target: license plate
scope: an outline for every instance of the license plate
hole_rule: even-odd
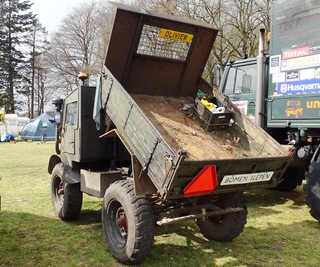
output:
[[[220,185],[228,185],[243,184],[259,182],[265,181],[269,181],[274,173],[273,171],[271,172],[264,172],[256,173],[244,174],[228,175],[224,176]]]

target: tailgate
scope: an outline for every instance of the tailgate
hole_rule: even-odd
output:
[[[182,160],[175,172],[171,183],[168,189],[167,199],[185,197],[184,192],[185,188],[191,183],[197,183],[196,180],[199,179],[200,188],[198,187],[199,191],[201,190],[207,194],[217,194],[229,192],[242,191],[255,188],[265,188],[274,187],[280,180],[284,171],[287,167],[292,157],[269,157],[265,158],[255,158],[229,159],[210,161],[186,161]],[[212,179],[216,187],[210,192],[204,187],[212,185]]]

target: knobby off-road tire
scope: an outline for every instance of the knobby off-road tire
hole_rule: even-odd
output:
[[[311,216],[315,218],[320,224],[320,170],[320,159],[316,160],[318,161],[313,161],[309,170],[305,175],[306,177],[306,184],[304,184],[304,189],[306,197],[305,196],[305,201],[309,207]]]
[[[110,185],[110,187],[106,190],[103,201],[102,214],[102,222],[104,237],[112,255],[120,262],[128,265],[137,264],[143,261],[148,255],[153,245],[155,229],[153,213],[149,202],[146,198],[134,195],[134,188],[131,182],[124,180],[120,180]]]
[[[247,204],[243,193],[230,193],[226,194],[222,194],[218,196],[218,202],[214,204],[222,208],[231,208],[240,207],[244,209],[243,211],[231,213],[215,217],[209,217],[204,220],[201,218],[197,219],[197,223],[202,233],[206,238],[210,240],[221,241],[229,241],[235,238],[240,235],[243,230],[246,223],[247,213]]]
[[[82,192],[80,190],[80,183],[70,184],[63,180],[63,167],[62,163],[58,163],[54,168],[52,172],[51,189],[51,197],[53,206],[56,213],[60,219],[65,221],[72,220],[76,219],[81,211],[83,196]]]

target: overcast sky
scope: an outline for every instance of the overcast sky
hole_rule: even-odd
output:
[[[38,18],[41,24],[46,28],[49,33],[56,30],[60,22],[72,8],[84,2],[84,0],[48,0],[30,0],[31,3],[34,3],[32,10],[34,14],[38,14]]]

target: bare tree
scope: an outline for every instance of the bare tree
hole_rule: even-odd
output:
[[[31,48],[30,57],[30,84],[31,88],[29,96],[30,100],[29,117],[32,118],[36,115],[40,115],[43,110],[43,102],[41,106],[39,100],[39,95],[38,93],[40,89],[40,85],[37,77],[41,71],[41,67],[39,63],[39,59],[38,59],[45,49],[48,44],[47,39],[47,33],[44,27],[40,23],[36,18],[33,23],[32,32],[29,37],[30,39],[29,43]],[[35,114],[35,110],[36,102],[38,107],[37,114]],[[38,95],[38,99],[35,99],[36,94]]]
[[[142,9],[150,9],[156,11],[164,12],[171,15],[209,23],[219,30],[219,33],[206,68],[204,78],[211,81],[213,73],[212,69],[215,65],[219,64],[223,71],[225,65],[231,60],[235,60],[241,58],[244,53],[250,56],[256,56],[258,45],[258,33],[261,26],[269,30],[270,17],[269,13],[270,5],[270,0],[179,0],[138,0],[134,2]]]
[[[89,77],[96,75],[101,71],[104,61],[106,53],[106,49],[109,38],[112,25],[113,11],[108,3],[104,1],[95,1],[83,4],[78,8],[74,8],[62,21],[59,27],[58,31],[54,32],[51,37],[51,48],[47,54],[48,58],[46,62],[50,62],[52,75],[54,75],[54,86],[58,89],[63,89],[62,94],[66,95],[80,85],[78,75],[81,71],[87,73]]]
[[[50,69],[46,64],[44,61],[45,59],[45,52],[37,57],[37,61],[36,64],[42,67],[39,67],[36,73],[35,78],[35,82],[36,86],[35,95],[37,99],[37,111],[38,115],[39,115],[45,112],[45,105],[48,101],[52,100],[52,96],[53,96],[55,91],[54,88],[50,88]]]

